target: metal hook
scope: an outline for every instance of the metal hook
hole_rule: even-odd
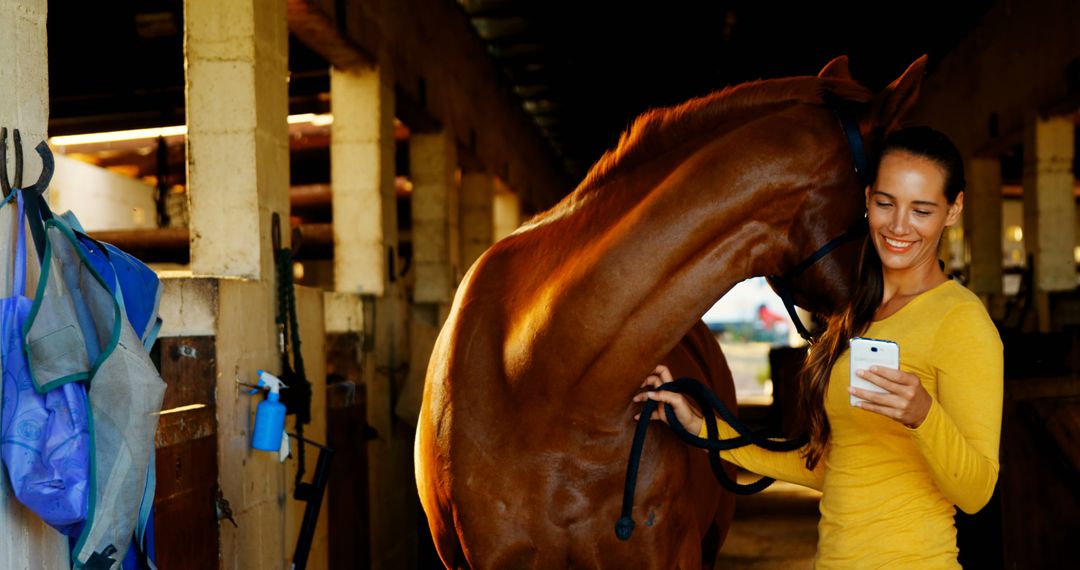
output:
[[[15,178],[13,186],[15,188],[21,188],[23,181],[23,167],[24,163],[21,136],[19,129],[14,129],[13,134],[15,157]]]
[[[281,248],[281,222],[278,212],[273,212],[271,220],[272,253],[275,264],[277,263],[279,256],[279,251]]]
[[[0,187],[5,198],[11,193],[11,186],[8,179],[7,164],[7,141],[8,131],[5,126],[0,129]]]
[[[45,141],[41,141],[35,148],[35,150],[41,158],[42,165],[42,169],[38,179],[34,184],[23,189],[28,192],[32,192],[39,195],[43,193],[48,187],[54,172],[55,165],[53,155],[48,145]],[[17,173],[17,179],[21,182],[21,167]],[[21,152],[17,152],[17,156],[21,162]],[[16,130],[16,137],[19,135]],[[20,140],[17,137],[16,141]]]
[[[23,180],[23,169],[24,163],[21,134],[18,129],[13,129],[13,138],[15,165],[15,172],[14,181],[10,181],[8,177],[7,160],[7,139],[8,129],[4,126],[0,131],[0,187],[2,187],[4,197],[8,196],[14,188],[22,188]],[[37,182],[33,185],[24,189],[40,194],[47,188],[54,171],[54,158],[46,142],[42,141],[35,148],[42,161],[42,171]]]

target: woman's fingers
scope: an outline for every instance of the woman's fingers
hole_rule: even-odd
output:
[[[895,407],[901,407],[896,405],[898,398],[892,394],[888,393],[882,393],[869,390],[854,388],[850,388],[848,392],[857,397],[872,403],[884,406]],[[898,403],[902,405],[902,401]]]
[[[898,407],[903,407],[905,403],[918,397],[920,391],[924,391],[917,376],[906,371],[876,367],[872,367],[868,370],[860,370],[856,372],[860,377],[896,396],[901,400]]]
[[[876,366],[871,366],[869,371],[887,380],[900,384],[910,384],[914,381],[918,381],[918,377],[906,371],[891,368]]]
[[[891,392],[895,390],[889,389],[897,384],[875,371],[868,369],[865,370],[858,370],[857,375],[861,378],[881,388]]]
[[[656,374],[651,374],[646,377],[640,387],[645,388],[647,387],[652,388],[659,388],[662,383],[662,379]]]
[[[867,372],[876,376],[884,382],[892,383],[892,385],[899,387],[913,387],[921,383],[917,375],[901,370],[894,369],[875,366],[872,366]],[[891,388],[890,391],[896,391]],[[888,386],[882,386],[888,388]]]
[[[633,402],[641,403],[650,400],[656,401],[660,404],[667,403],[672,403],[671,398],[672,396],[679,397],[677,395],[669,392],[659,391],[653,391],[649,391],[641,392],[633,397]],[[653,419],[657,419],[654,414]]]
[[[673,377],[669,369],[663,365],[658,365],[640,386],[646,390],[635,395],[631,400],[637,404],[649,400],[655,401],[659,404],[650,416],[649,420],[659,420],[667,424],[668,420],[664,404],[671,405],[679,422],[687,429],[694,433],[700,429],[702,419],[697,410],[683,395],[661,389],[663,384],[673,382]],[[640,420],[640,412],[634,415],[635,421]]]
[[[862,409],[879,414],[892,419],[896,420],[900,419],[900,410],[890,407],[867,402],[860,402],[856,405]]]
[[[651,391],[645,393],[648,399],[655,400],[662,403],[669,403],[675,405],[681,405],[685,402],[682,396],[673,392],[667,391]]]
[[[699,426],[700,418],[699,413],[688,402],[684,396],[671,392],[663,391],[645,392],[645,399],[654,400],[659,404],[650,419],[660,420],[667,423],[667,416],[664,410],[664,404],[668,404],[672,406],[676,416],[684,426],[692,426],[687,429],[694,429]]]
[[[872,366],[871,369],[858,371],[860,377],[888,391],[884,393],[850,387],[848,392],[864,401],[856,404],[859,408],[880,414],[900,422],[910,428],[917,428],[925,419],[932,403],[932,398],[922,385],[919,377],[909,372]]]
[[[673,381],[672,375],[669,369],[663,365],[658,365],[645,379],[639,387],[644,388],[648,387],[655,388],[659,388],[661,384]]]

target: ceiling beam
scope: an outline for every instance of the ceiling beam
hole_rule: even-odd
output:
[[[563,164],[541,135],[484,46],[466,11],[468,7],[444,0],[289,0],[290,26],[295,36],[335,65],[341,65],[328,44],[355,48],[357,54],[375,54],[379,65],[391,69],[399,117],[413,130],[448,129],[459,144],[473,149],[474,157],[521,195],[526,212],[538,212],[554,204],[573,188]],[[501,2],[474,2],[469,4],[497,7]],[[359,62],[367,58],[353,54]],[[301,21],[293,24],[294,13]]]
[[[335,67],[346,70],[362,67],[370,67],[375,60],[358,45],[350,40],[340,27],[311,0],[288,0],[287,9],[289,31],[311,49],[322,56]]]

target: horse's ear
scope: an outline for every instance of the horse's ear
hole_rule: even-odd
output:
[[[844,79],[848,80],[852,79],[849,69],[848,57],[845,55],[841,55],[830,61],[818,74],[818,78],[827,78]]]
[[[923,55],[913,62],[902,75],[876,96],[871,107],[871,119],[884,130],[888,131],[895,127],[903,116],[914,104],[918,96],[927,61],[927,56]]]

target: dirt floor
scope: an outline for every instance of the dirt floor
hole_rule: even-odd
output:
[[[777,482],[759,494],[738,498],[734,519],[727,538],[718,556],[715,568],[720,569],[753,570],[812,569],[818,536],[817,525],[819,519],[818,506],[821,493],[804,487],[784,482]],[[740,473],[739,481],[745,483],[755,479],[750,474]]]

